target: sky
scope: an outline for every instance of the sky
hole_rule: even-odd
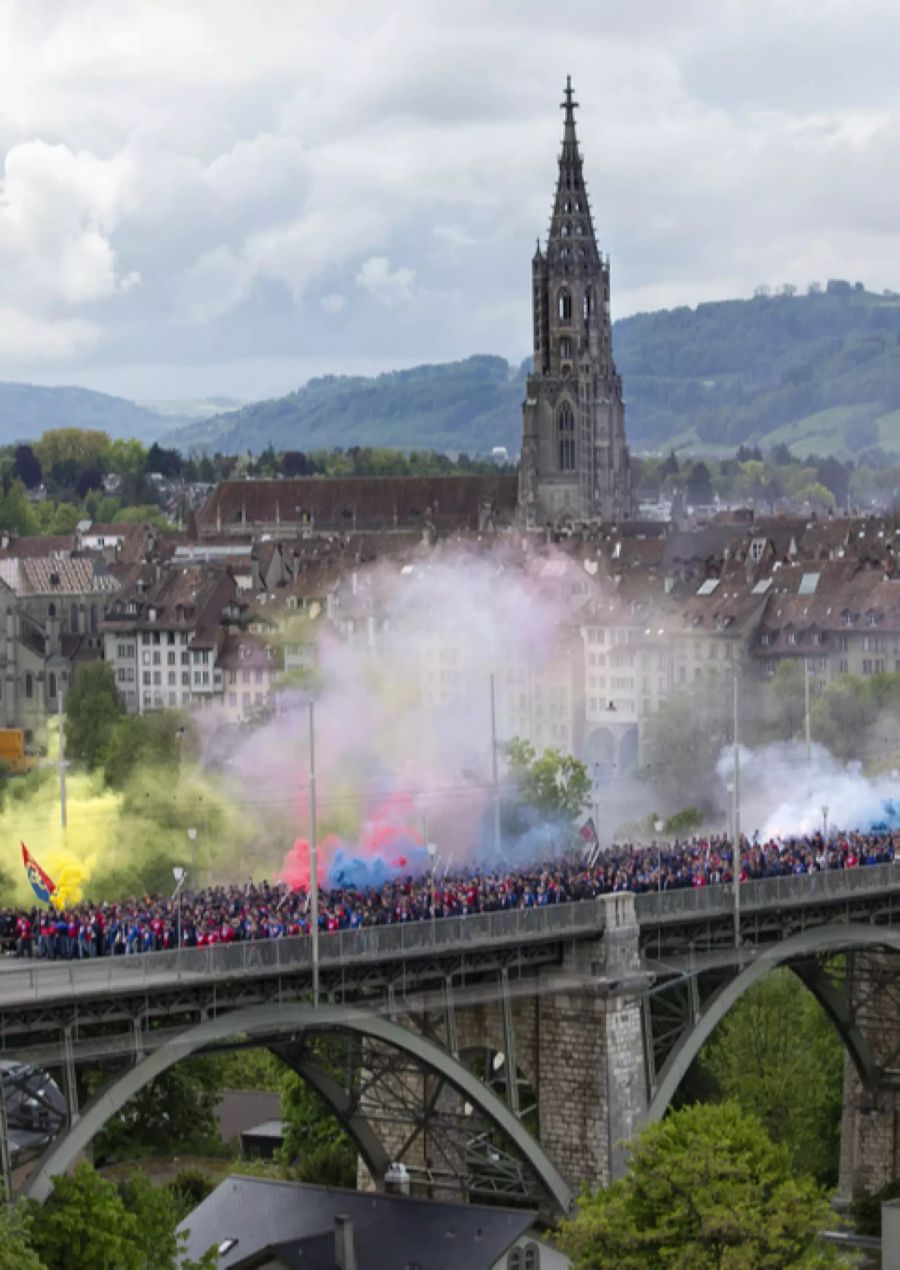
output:
[[[530,256],[549,219],[561,130],[560,93],[569,73],[579,102],[578,126],[599,243],[612,259],[613,315],[753,294],[754,287],[847,278],[877,290],[900,287],[900,75],[900,6],[890,0],[569,0],[565,7],[526,0],[328,0],[0,0],[0,379],[88,386],[141,400],[278,396],[319,373],[366,373],[490,352],[518,361],[530,350]]]

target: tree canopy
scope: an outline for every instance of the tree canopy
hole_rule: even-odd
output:
[[[581,761],[554,748],[547,748],[539,756],[531,743],[520,738],[514,738],[508,744],[506,754],[510,781],[520,802],[546,815],[571,819],[580,814],[590,802],[591,784],[586,765]]]
[[[581,1196],[575,1215],[562,1224],[559,1242],[577,1270],[671,1270],[780,1270],[829,1264],[816,1250],[817,1232],[827,1224],[828,1201],[812,1180],[792,1176],[787,1152],[771,1142],[759,1121],[731,1103],[718,1105],[695,1105],[671,1113],[663,1122],[648,1126],[636,1141],[626,1176],[606,1189]]]
[[[734,1100],[746,1111],[756,1114],[773,1140],[784,1145],[797,1172],[813,1175],[822,1183],[836,1184],[842,1104],[843,1051],[839,1037],[821,1007],[790,970],[776,970],[752,988],[729,1013],[701,1053],[700,1061],[712,1079],[718,1096]]]
[[[117,688],[112,667],[101,661],[79,665],[65,701],[65,735],[67,754],[92,769],[102,764],[115,726],[124,710]]]

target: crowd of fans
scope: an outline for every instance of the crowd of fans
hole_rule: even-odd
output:
[[[379,889],[320,889],[318,923],[323,932],[574,902],[622,890],[644,893],[731,883],[733,850],[727,837],[712,837],[681,842],[619,845],[567,855],[541,864],[458,871],[441,875],[397,877]],[[198,947],[309,934],[308,896],[304,890],[289,890],[282,884],[248,882],[169,897],[147,896],[111,903],[84,902],[62,912],[51,906],[0,911],[0,942],[7,953],[22,957],[64,959],[137,954],[178,948]],[[900,842],[900,831],[805,836],[765,842],[742,840],[741,881],[866,866],[893,861]]]

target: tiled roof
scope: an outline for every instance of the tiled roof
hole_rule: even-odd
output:
[[[99,562],[91,558],[78,557],[70,558],[51,558],[18,560],[17,583],[15,587],[19,594],[109,594],[119,591],[120,585],[117,579]]]
[[[222,481],[195,517],[199,534],[216,533],[219,522],[226,529],[265,525],[311,523],[320,528],[329,527],[340,530],[409,528],[431,522],[477,528],[483,506],[490,503],[502,520],[511,520],[516,507],[517,483],[516,475],[501,474],[484,476],[305,478],[285,480]]]

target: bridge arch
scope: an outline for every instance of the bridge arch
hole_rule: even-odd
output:
[[[864,926],[852,923],[839,926],[818,928],[802,932],[766,949],[712,995],[694,1025],[684,1032],[663,1064],[648,1108],[647,1119],[652,1122],[661,1120],[684,1077],[705,1043],[728,1012],[752,986],[773,970],[785,965],[797,970],[799,977],[814,994],[837,1030],[864,1084],[871,1085],[876,1075],[875,1060],[863,1035],[843,1014],[836,994],[824,984],[808,982],[800,970],[790,964],[821,953],[880,947],[900,952],[900,932],[886,927]]]
[[[243,1008],[188,1027],[119,1076],[95,1097],[69,1129],[52,1143],[25,1187],[24,1194],[43,1203],[51,1193],[54,1177],[66,1171],[108,1120],[145,1086],[176,1063],[210,1046],[240,1035],[275,1042],[305,1032],[348,1031],[367,1039],[380,1041],[413,1058],[444,1079],[506,1135],[539,1180],[555,1207],[562,1213],[568,1212],[574,1199],[572,1189],[535,1138],[497,1095],[440,1045],[391,1021],[349,1006],[320,1006],[284,1004]],[[347,1126],[365,1156],[383,1151],[362,1116],[358,1124]],[[334,1091],[320,1086],[316,1091],[333,1104]]]

